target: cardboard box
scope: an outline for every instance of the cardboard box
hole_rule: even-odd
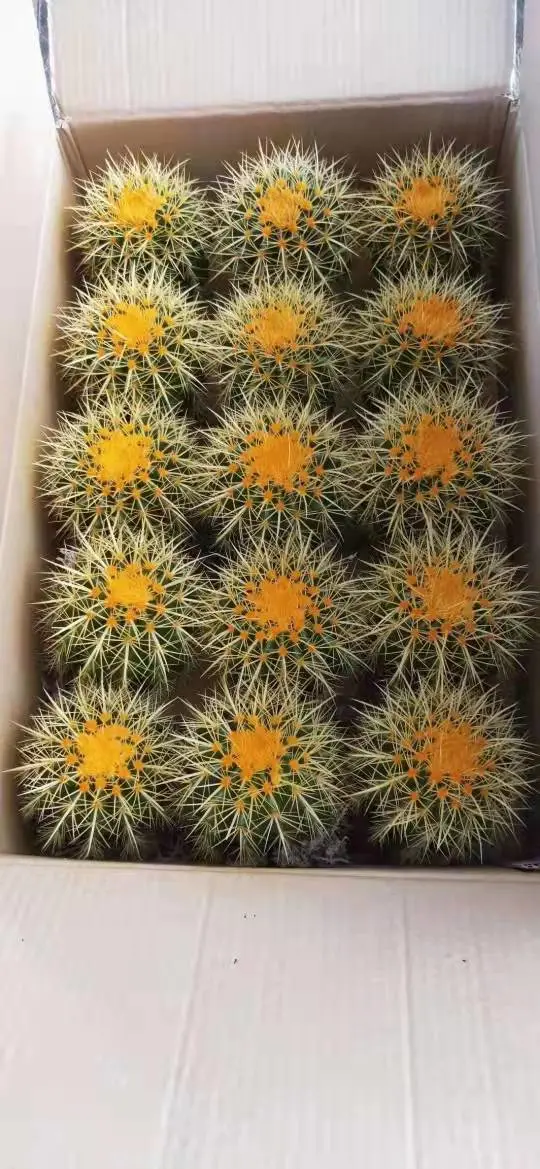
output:
[[[54,415],[55,397],[50,358],[56,308],[64,299],[64,215],[72,177],[101,162],[107,149],[138,148],[191,157],[193,171],[210,178],[222,162],[267,136],[283,143],[292,133],[351,156],[362,173],[370,173],[378,152],[432,134],[492,148],[510,187],[512,228],[507,267],[518,338],[520,404],[533,436],[540,434],[540,311],[536,241],[540,236],[540,13],[529,5],[519,104],[514,5],[508,0],[272,0],[61,0],[39,5],[42,33],[50,20],[56,127],[49,105],[30,0],[10,6],[0,49],[3,250],[0,268],[2,383],[0,398],[0,764],[0,1166],[8,1169],[324,1169],[361,1163],[363,1169],[537,1169],[540,1092],[535,1066],[539,1045],[540,882],[532,876],[501,871],[415,871],[254,872],[79,863],[24,857],[13,796],[13,721],[26,719],[36,689],[28,601],[33,596],[43,534],[33,496],[33,459],[40,428]],[[530,540],[532,568],[540,562],[538,474],[531,484]]]

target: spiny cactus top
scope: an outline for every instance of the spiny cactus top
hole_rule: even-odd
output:
[[[234,551],[221,570],[217,588],[208,591],[208,610],[205,614],[206,642],[211,660],[227,671],[236,673],[244,690],[261,676],[293,684],[311,683],[328,687],[338,674],[352,672],[359,663],[366,632],[361,620],[360,603],[363,593],[361,582],[355,579],[346,564],[329,551],[319,549],[311,539],[289,540],[279,545],[266,541]]]
[[[343,755],[341,735],[324,707],[300,698],[297,692],[260,686],[248,696],[226,690],[222,696],[210,697],[199,711],[192,707],[180,737],[182,761],[178,771],[178,819],[188,825],[196,847],[204,856],[231,856],[243,863],[271,857],[287,859],[293,848],[312,839],[323,838],[335,830],[346,809],[347,790],[343,778]]]
[[[308,283],[291,280],[271,280],[267,278],[246,292],[237,290],[232,298],[223,300],[219,305],[214,328],[223,391],[227,398],[261,399],[271,391],[285,391],[305,397],[312,391],[322,395],[338,384],[343,385],[350,375],[355,351],[355,336],[348,313],[328,292],[313,289]]]
[[[141,274],[150,272],[156,262],[165,265],[183,278],[193,281],[211,229],[205,194],[187,175],[185,163],[165,164],[156,157],[135,156],[128,154],[118,161],[108,158],[104,167],[80,185],[81,199],[72,210],[74,241],[94,276],[114,276],[120,268],[135,264]]]
[[[139,856],[145,836],[167,820],[172,788],[178,772],[174,730],[162,707],[141,694],[112,689],[103,682],[98,685],[81,684],[46,699],[24,733],[21,745],[22,764],[19,768],[19,796],[24,817],[35,825],[42,849],[55,853],[68,853],[87,858],[97,858],[111,852],[135,858]]]
[[[465,529],[458,535],[448,532],[432,540],[407,538],[394,549],[385,553],[381,561],[363,577],[364,598],[362,607],[366,628],[372,630],[371,648],[389,658],[398,673],[415,669],[422,677],[452,675],[457,679],[468,675],[475,679],[483,672],[504,670],[518,663],[520,652],[530,635],[534,594],[526,589],[519,573],[500,549],[489,542],[489,533],[482,541]]]
[[[360,783],[359,795],[368,806],[372,816],[374,838],[382,842],[390,840],[411,849],[419,856],[439,854],[448,859],[466,859],[481,854],[486,846],[515,831],[530,783],[527,774],[532,752],[516,730],[512,708],[504,709],[493,693],[442,687],[431,689],[417,678],[413,688],[402,684],[387,695],[383,705],[363,709],[358,739],[351,746],[351,766]]]
[[[200,380],[203,368],[212,355],[212,348],[203,317],[195,298],[180,290],[162,271],[155,269],[142,279],[133,267],[128,275],[102,281],[77,293],[76,302],[60,313],[61,357],[63,369],[71,385],[85,391],[91,402],[112,390],[132,398],[144,398],[148,401],[183,402]]]
[[[171,410],[157,404],[128,403],[121,395],[88,407],[78,414],[60,414],[56,429],[47,432],[39,452],[40,491],[52,515],[60,520],[64,529],[110,530],[125,522],[150,532],[166,517],[173,526],[187,526],[186,514],[192,500],[191,473],[196,456],[193,434],[186,421]]]
[[[331,420],[310,401],[303,406],[282,398],[260,405],[225,411],[220,425],[211,429],[193,474],[193,488],[202,510],[219,521],[222,538],[248,532],[257,538],[269,532],[274,536],[337,528],[338,520],[351,514],[357,505],[357,462],[354,457],[355,436],[337,421]]]
[[[383,159],[362,204],[361,225],[362,238],[378,263],[393,271],[407,268],[412,263],[449,265],[463,268],[481,259],[494,248],[502,226],[502,187],[490,174],[491,167],[486,153],[465,149],[457,152],[448,144],[435,151],[429,142],[426,151],[417,145],[403,155],[396,151]]]
[[[415,267],[399,279],[382,277],[378,288],[364,297],[357,320],[359,347],[368,384],[384,383],[394,387],[404,383],[409,387],[428,386],[441,380],[458,380],[472,375],[480,385],[487,376],[496,376],[500,356],[508,344],[501,322],[505,306],[493,304],[488,297],[482,280],[466,281],[463,277],[444,274],[439,270],[429,274]]]
[[[451,516],[461,525],[485,524],[495,515],[503,514],[515,494],[524,469],[524,452],[519,427],[493,405],[487,405],[482,394],[470,384],[445,385],[388,397],[371,412],[363,411],[364,432],[358,437],[357,463],[357,494],[365,513],[380,521],[396,536],[412,525],[419,529],[445,526]]]
[[[81,536],[64,561],[58,564],[47,574],[42,604],[49,656],[56,665],[88,673],[114,677],[123,684],[134,678],[143,681],[169,681],[171,675],[195,656],[201,630],[200,608],[205,592],[204,582],[196,566],[181,543],[156,532],[152,537],[125,527],[118,531],[88,538]]]
[[[357,248],[359,196],[353,185],[353,177],[337,163],[320,157],[316,147],[304,148],[301,143],[292,142],[284,148],[270,145],[266,151],[261,145],[256,157],[243,156],[239,166],[228,166],[226,175],[220,182],[213,247],[217,266],[238,278],[258,278],[266,274],[308,277],[319,282],[329,282],[347,269]]]

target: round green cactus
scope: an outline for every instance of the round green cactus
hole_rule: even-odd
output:
[[[354,188],[354,176],[346,172],[338,163],[320,157],[316,147],[307,148],[292,140],[284,149],[272,145],[266,150],[261,146],[255,158],[244,155],[238,166],[228,166],[226,174],[220,181],[213,249],[217,267],[231,273],[234,278],[259,278],[266,275],[303,276],[326,284],[347,270],[357,248],[359,225],[359,194]]]
[[[62,669],[65,665],[77,671],[115,678],[125,685],[131,679],[167,682],[171,673],[191,661],[198,646],[200,630],[200,608],[205,592],[205,585],[192,558],[188,557],[182,544],[163,535],[150,537],[143,532],[133,532],[126,527],[116,532],[88,538],[82,535],[74,549],[45,576],[42,622],[47,632],[47,650],[53,663]]]
[[[60,414],[56,428],[47,432],[41,445],[38,461],[39,488],[51,515],[62,523],[62,530],[112,530],[124,522],[150,533],[164,520],[177,527],[188,527],[186,513],[192,502],[191,475],[196,459],[194,439],[188,424],[165,406],[128,403],[119,397],[107,399],[76,414]]]
[[[35,826],[42,851],[91,858],[117,853],[130,858],[139,858],[146,836],[169,819],[171,796],[178,772],[178,755],[173,727],[163,710],[149,697],[101,685],[78,684],[73,688],[48,697],[24,731],[20,748],[22,762],[19,768],[18,793],[23,816]]]
[[[482,280],[467,281],[460,275],[451,275],[438,271],[430,273],[414,267],[398,280],[382,276],[378,287],[363,298],[357,319],[359,348],[368,385],[384,383],[391,387],[407,385],[407,391],[440,382],[462,380],[470,375],[480,384],[484,378],[496,374],[498,359],[508,344],[501,322],[506,307],[490,302]]]
[[[356,436],[335,420],[328,420],[324,412],[317,410],[313,399],[301,406],[283,397],[262,404],[226,410],[218,426],[210,430],[191,479],[200,510],[219,521],[221,538],[251,534],[257,539],[265,535],[308,534],[310,530],[325,531],[329,528],[336,530],[338,521],[347,517],[356,506],[358,469],[354,457]]]
[[[331,684],[340,674],[353,672],[360,662],[360,646],[365,640],[366,628],[362,626],[359,613],[363,589],[361,583],[352,577],[345,563],[329,551],[319,549],[311,540],[289,540],[279,546],[265,541],[232,553],[221,571],[217,588],[209,590],[207,610],[205,614],[206,644],[213,663],[227,674],[234,673],[245,691],[261,677],[270,676],[286,685],[313,684],[331,689]]]
[[[382,653],[396,666],[396,674],[415,670],[423,677],[452,675],[456,678],[469,677],[475,680],[485,671],[505,672],[519,662],[520,654],[530,635],[534,594],[524,587],[522,577],[499,548],[465,530],[456,536],[449,533],[434,540],[407,538],[396,548],[385,553],[381,561],[364,579],[363,617],[371,634],[371,648],[376,654]]]
[[[445,526],[451,516],[462,526],[485,525],[495,516],[503,515],[515,495],[524,470],[524,451],[519,426],[493,405],[486,404],[481,393],[469,383],[428,387],[389,397],[370,412],[362,411],[363,433],[359,435],[354,457],[357,479],[356,492],[364,514],[385,525],[394,537],[416,527],[423,529]]]
[[[80,250],[86,264],[95,276],[114,276],[120,268],[135,264],[141,274],[150,272],[157,263],[173,269],[181,278],[193,281],[210,233],[209,215],[205,194],[187,174],[185,163],[165,164],[156,157],[136,156],[129,154],[117,161],[108,156],[104,166],[79,185],[80,200],[72,210],[74,243]]]
[[[221,373],[221,384],[227,398],[243,398],[248,401],[267,396],[269,391],[295,393],[305,398],[310,392],[323,394],[349,378],[355,351],[355,338],[348,314],[328,292],[314,289],[307,284],[288,279],[278,281],[267,279],[245,292],[237,290],[231,299],[225,299],[219,304],[215,325],[215,337]]]
[[[153,402],[184,403],[194,388],[199,385],[203,367],[213,352],[204,318],[195,299],[178,288],[163,271],[156,269],[142,279],[133,267],[131,272],[78,291],[75,303],[59,313],[61,341],[61,363],[68,382],[74,388],[85,391],[90,402],[112,391]]]
[[[229,692],[208,698],[201,710],[190,708],[184,729],[179,736],[182,757],[178,769],[177,812],[181,823],[186,824],[197,851],[207,857],[227,855],[243,863],[256,862],[269,857],[286,862],[293,849],[312,840],[321,840],[334,833],[345,812],[347,794],[342,776],[343,755],[341,735],[323,706],[301,698],[298,693],[264,685],[247,695]]]
[[[421,858],[438,855],[449,860],[463,860],[482,855],[484,848],[515,832],[530,784],[527,774],[532,756],[526,741],[516,731],[513,708],[503,708],[493,694],[465,688],[430,688],[417,679],[413,689],[404,684],[387,695],[383,705],[365,708],[360,733],[351,747],[351,766],[360,784],[358,796],[372,814],[373,838],[379,842],[396,842]]]
[[[492,253],[502,232],[502,186],[491,175],[491,166],[486,152],[467,149],[455,151],[450,144],[433,151],[430,143],[425,151],[417,145],[403,155],[397,151],[380,161],[380,165],[362,204],[361,229],[362,238],[377,263],[395,272],[416,263],[464,268]]]

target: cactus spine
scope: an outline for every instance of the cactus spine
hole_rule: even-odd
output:
[[[210,430],[193,475],[193,489],[201,509],[220,524],[220,538],[249,534],[258,540],[270,532],[274,539],[289,534],[307,535],[313,529],[321,532],[336,528],[340,519],[345,519],[356,507],[358,472],[354,456],[355,438],[337,421],[328,419],[323,411],[317,410],[312,399],[302,406],[282,398],[257,407],[249,405],[237,410],[226,410],[218,426]]]
[[[191,708],[184,729],[179,736],[182,755],[179,777],[177,810],[180,821],[188,824],[197,850],[205,857],[229,855],[242,863],[260,861],[271,856],[286,861],[294,847],[332,834],[345,812],[347,793],[342,778],[342,738],[323,707],[300,697],[297,692],[262,686],[245,696],[225,690],[222,696],[208,698],[202,710]]]
[[[23,816],[35,826],[42,849],[47,852],[97,858],[112,854],[136,859],[141,853],[145,838],[168,819],[172,791],[178,771],[173,727],[163,710],[150,697],[108,687],[103,682],[98,685],[78,683],[73,690],[62,691],[46,699],[25,730],[20,749],[22,761],[19,769],[19,795]]]
[[[244,691],[261,678],[270,677],[287,685],[313,685],[330,689],[338,674],[354,672],[360,661],[360,647],[366,636],[359,615],[363,591],[360,581],[354,579],[343,562],[330,551],[319,550],[310,539],[299,541],[290,539],[278,546],[264,542],[232,553],[221,571],[217,588],[208,591],[209,604],[205,615],[206,643],[215,666],[238,678]]]
[[[80,199],[72,210],[74,242],[81,252],[85,263],[94,276],[114,277],[119,270],[134,264],[141,275],[148,274],[157,265],[163,265],[182,278],[193,282],[209,237],[210,217],[204,193],[187,174],[185,163],[165,164],[155,156],[137,158],[129,153],[118,161],[108,156],[104,167],[79,184]]]
[[[363,202],[361,222],[362,238],[378,264],[390,271],[403,270],[415,263],[465,268],[491,254],[501,234],[502,224],[502,187],[491,175],[489,159],[484,151],[465,150],[455,151],[450,144],[433,151],[430,142],[426,151],[417,145],[403,155],[396,151],[382,160]]]
[[[414,689],[404,685],[387,695],[383,705],[365,709],[360,733],[351,750],[351,766],[360,783],[358,796],[371,812],[374,838],[380,842],[390,840],[410,849],[419,857],[441,856],[448,860],[465,860],[483,854],[484,848],[515,832],[530,784],[527,774],[530,762],[530,748],[517,732],[513,708],[503,708],[493,693],[460,688],[430,687],[416,679]]]
[[[301,399],[312,394],[324,395],[349,377],[355,352],[355,336],[347,313],[329,293],[290,279],[278,281],[268,279],[245,292],[238,288],[232,298],[220,301],[215,324],[215,337],[219,356],[222,389],[227,400],[260,400],[270,393],[296,393]]]
[[[63,563],[57,565],[47,574],[42,604],[44,625],[47,632],[47,648],[52,662],[61,669],[66,665],[82,673],[114,678],[125,685],[132,679],[148,682],[167,682],[171,673],[191,661],[197,648],[200,630],[200,607],[206,589],[194,562],[188,557],[182,544],[163,535],[150,538],[125,528],[116,533],[87,538],[81,535],[78,543]]]
[[[226,175],[221,179],[214,237],[215,264],[236,278],[258,279],[267,275],[306,277],[327,284],[346,271],[358,247],[360,194],[354,189],[354,176],[347,173],[338,163],[321,158],[316,147],[304,148],[301,143],[292,141],[283,149],[271,145],[266,151],[261,145],[257,156],[244,155],[238,166],[228,166]]]
[[[355,463],[359,504],[366,515],[383,524],[395,538],[407,533],[410,528],[446,528],[450,517],[460,526],[487,525],[493,517],[502,516],[511,503],[524,469],[523,446],[518,426],[496,407],[485,403],[482,393],[467,383],[459,386],[428,387],[402,395],[392,395],[369,411],[362,411],[363,432],[359,437]]]
[[[78,292],[74,303],[60,313],[61,361],[67,380],[73,387],[86,392],[90,402],[112,392],[153,402],[159,400],[167,404],[184,403],[200,380],[202,369],[213,352],[203,317],[195,299],[179,289],[162,270],[156,269],[142,279],[133,267],[128,275],[103,280]]]
[[[391,387],[407,384],[408,389],[420,389],[446,381],[455,382],[471,377],[479,384],[487,377],[496,375],[500,356],[508,346],[502,323],[505,306],[493,304],[487,296],[482,280],[467,281],[460,275],[446,274],[440,271],[429,273],[417,267],[410,270],[398,280],[382,276],[378,288],[364,297],[357,317],[359,348],[368,384],[383,383]]]
[[[196,459],[194,439],[188,424],[172,411],[158,404],[147,406],[116,399],[108,399],[94,407],[88,407],[79,414],[60,414],[56,428],[45,433],[39,454],[40,490],[51,514],[61,522],[62,530],[101,531],[115,529],[121,524],[126,523],[150,533],[165,520],[177,527],[188,527],[186,514],[192,503],[191,476]]]

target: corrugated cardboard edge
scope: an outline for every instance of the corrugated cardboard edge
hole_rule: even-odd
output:
[[[488,868],[460,866],[439,868],[406,866],[389,868],[380,865],[357,867],[348,865],[331,868],[300,868],[232,866],[197,864],[186,865],[104,860],[98,862],[45,856],[10,856],[0,855],[0,871],[10,872],[20,865],[24,868],[54,870],[58,877],[62,872],[75,879],[90,877],[97,870],[106,869],[112,873],[140,873],[143,880],[145,873],[163,874],[164,879],[172,878],[176,874],[183,874],[187,878],[192,874],[215,875],[219,880],[234,879],[239,875],[263,877],[277,881],[283,876],[319,880],[323,879],[375,881],[415,881],[452,882],[459,881],[494,884],[501,883],[509,885],[537,883],[535,878],[510,868]]]

